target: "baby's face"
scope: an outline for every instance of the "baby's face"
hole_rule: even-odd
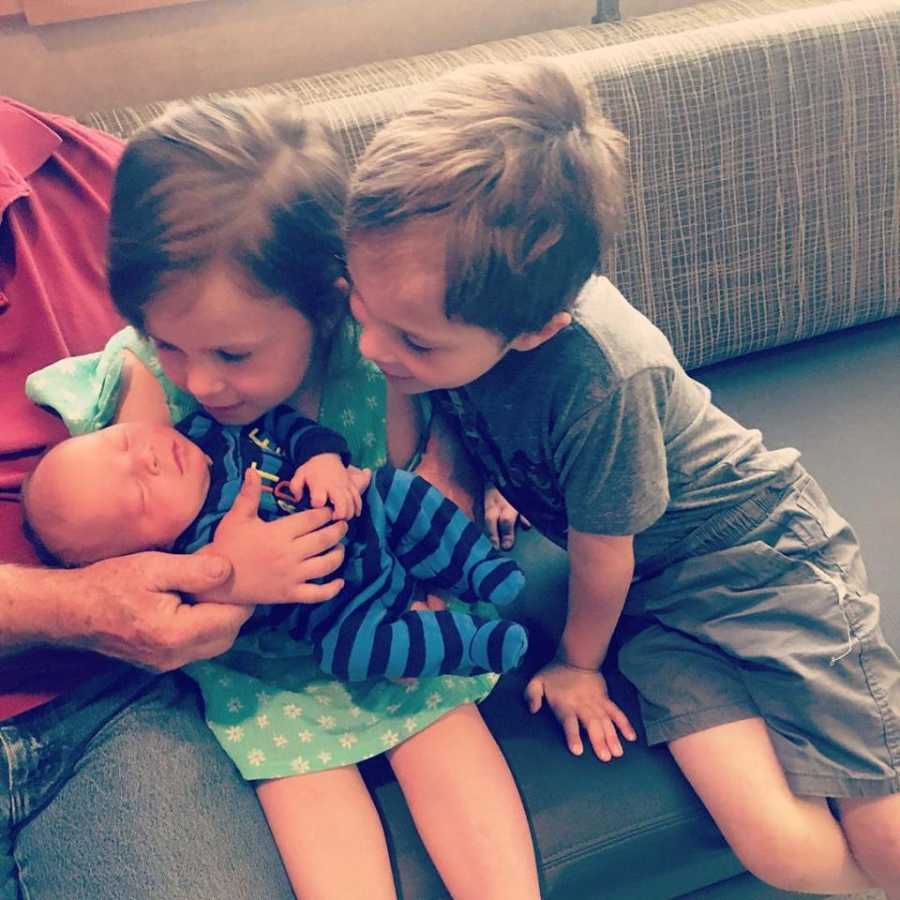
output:
[[[97,432],[72,438],[54,447],[42,461],[31,480],[28,495],[29,516],[48,548],[69,563],[84,563],[143,550],[168,548],[198,514],[209,489],[209,459],[198,446],[169,426],[144,423],[116,424]]]

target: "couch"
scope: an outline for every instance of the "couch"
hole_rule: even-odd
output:
[[[838,508],[860,531],[874,587],[882,595],[884,627],[894,646],[900,648],[898,537],[900,533],[900,216],[900,71],[897,58],[900,6],[895,0],[719,0],[638,19],[559,30],[234,92],[288,94],[316,108],[340,133],[351,156],[427,81],[445,70],[470,62],[552,56],[577,79],[630,138],[631,197],[628,227],[618,244],[610,275],[626,295],[665,330],[685,366],[711,387],[717,403],[746,424],[762,428],[770,445],[797,445]],[[624,758],[610,765],[568,755],[551,714],[529,715],[520,697],[527,671],[505,677],[482,707],[521,788],[539,857],[544,896],[551,900],[780,897],[743,870],[664,748],[629,745]],[[515,551],[529,578],[518,613],[532,626],[531,668],[551,653],[563,612],[566,576],[564,554],[532,533],[524,533]],[[365,768],[386,827],[402,897],[416,900],[446,896],[386,767],[376,761]],[[163,108],[161,103],[85,116],[85,122],[125,137]],[[636,720],[635,694],[616,672],[613,652],[607,666],[612,692]]]

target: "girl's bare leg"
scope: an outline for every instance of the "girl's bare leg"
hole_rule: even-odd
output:
[[[382,826],[368,790],[356,766],[345,767],[262,782],[257,786],[257,792],[295,893],[300,900],[329,900],[364,897],[368,900],[393,900],[396,894],[389,856]]]
[[[534,850],[522,800],[503,755],[474,704],[463,704],[387,753],[425,846],[454,900],[538,900],[540,894]]]
[[[875,886],[854,858],[841,827],[823,799],[799,797],[791,791],[762,719],[757,717],[713,727],[672,741],[669,745],[675,759],[743,864],[760,879],[783,890],[816,893],[847,893]]]

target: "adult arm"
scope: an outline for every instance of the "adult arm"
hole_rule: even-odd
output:
[[[0,568],[0,655],[9,655],[36,646],[58,646],[92,651],[149,669],[163,671],[175,669],[191,661],[213,657],[229,648],[253,607],[184,603],[181,593],[199,593],[225,581],[231,572],[227,560],[216,556],[185,556],[148,552],[99,562],[81,569],[53,569],[4,564]]]
[[[597,756],[605,761],[623,754],[618,732],[629,740],[635,740],[636,735],[627,717],[608,696],[605,680],[599,670],[607,652],[613,631],[620,617],[633,574],[633,537],[595,535],[569,529],[568,548],[570,568],[567,618],[556,657],[532,678],[526,688],[525,695],[532,712],[539,711],[545,698],[564,729],[567,745],[572,753],[579,755],[583,752],[581,729],[585,730]]]

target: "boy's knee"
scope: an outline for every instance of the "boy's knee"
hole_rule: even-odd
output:
[[[769,821],[766,827],[760,828],[758,823],[748,826],[741,834],[731,836],[732,849],[747,869],[760,880],[781,890],[800,892],[816,888],[819,868],[815,865],[815,858],[822,853],[822,847],[816,839],[815,831],[804,821]]]
[[[900,884],[900,794],[868,801],[841,801],[841,824],[852,853],[861,866],[869,872],[876,873],[883,878],[887,877]]]

